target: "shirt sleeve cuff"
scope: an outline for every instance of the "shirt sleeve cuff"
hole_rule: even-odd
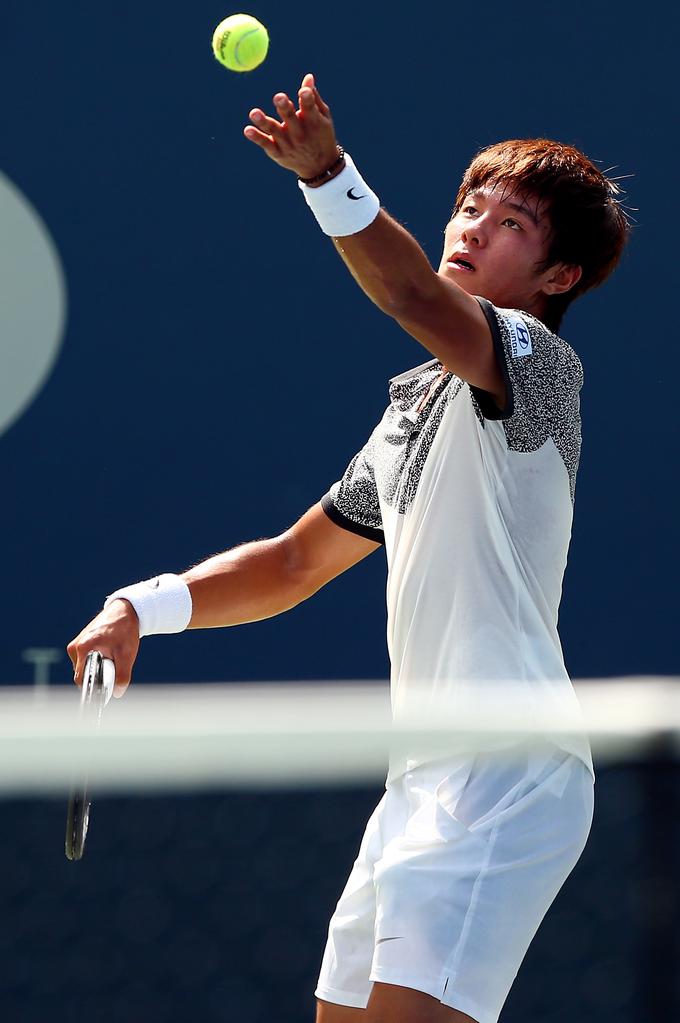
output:
[[[361,524],[354,521],[339,511],[334,502],[329,492],[321,498],[321,505],[323,510],[330,520],[340,527],[355,534],[384,545],[384,533],[382,529]]]
[[[504,409],[499,409],[490,393],[477,387],[470,385],[471,390],[485,419],[494,420],[505,420],[511,418],[514,412],[514,394],[511,380],[508,369],[507,357],[504,347],[503,341],[494,306],[486,299],[477,296],[477,300],[485,315],[491,332],[496,357],[505,384],[506,392],[506,401]]]

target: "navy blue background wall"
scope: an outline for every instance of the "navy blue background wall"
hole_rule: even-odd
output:
[[[630,174],[628,204],[640,208],[632,244],[613,280],[572,308],[563,330],[584,361],[584,445],[561,623],[566,659],[573,676],[678,671],[675,619],[677,419],[674,400],[679,358],[667,317],[676,257],[670,196],[674,163],[667,138],[673,92],[670,25],[660,28],[655,4],[615,14],[607,4],[488,4],[482,14],[450,4],[369,4],[342,29],[333,12],[262,2],[254,12],[271,28],[271,57],[253,74],[228,74],[210,55],[211,29],[227,11],[215,2],[17,3],[3,4],[0,42],[3,95],[2,168],[42,214],[61,253],[68,284],[69,308],[64,347],[54,372],[35,402],[0,440],[5,578],[11,582],[0,665],[1,681],[31,680],[23,648],[64,646],[115,586],[163,570],[180,570],[218,549],[281,531],[322,495],[366,437],[386,403],[386,379],[429,355],[363,297],[305,207],[294,181],[241,136],[248,112],[282,88],[294,93],[304,72],[312,69],[334,113],[338,134],[390,211],[412,229],[434,262],[461,174],[477,148],[500,138],[546,134],[576,144],[616,174]],[[139,679],[386,677],[383,555],[378,553],[307,604],[278,620],[236,629],[145,642],[137,674]],[[52,678],[70,677],[65,655]]]
[[[673,123],[675,10],[656,4],[615,9],[605,3],[441,4],[372,3],[351,11],[327,5],[287,6],[264,0],[251,10],[271,29],[271,53],[266,65],[249,75],[228,74],[210,55],[212,27],[230,11],[212,0],[28,4],[6,0],[0,12],[0,79],[4,102],[0,167],[43,217],[64,263],[69,312],[61,355],[43,390],[0,439],[4,589],[0,683],[32,682],[26,648],[63,648],[114,587],[161,570],[180,570],[216,551],[284,529],[323,494],[370,431],[386,403],[387,379],[429,356],[360,293],[303,204],[293,176],[277,168],[241,136],[248,110],[281,89],[294,93],[304,72],[312,69],[334,113],[338,134],[390,211],[412,231],[435,263],[460,176],[477,148],[504,137],[548,135],[574,144],[624,176],[637,223],[629,250],[613,280],[570,310],[562,331],[584,361],[584,444],[560,628],[573,677],[680,671],[676,638],[677,352],[670,313],[676,266]],[[268,1019],[302,1019],[302,1001],[281,1002],[284,989],[308,1000],[325,924],[375,793],[297,797],[310,815],[297,845],[278,845],[276,861],[260,864],[280,885],[316,883],[302,960],[274,960],[291,936],[256,927],[266,907],[250,896],[244,868],[254,850],[220,853],[240,818],[284,821],[282,809],[256,801],[103,804],[99,837],[76,883],[71,864],[55,862],[63,808],[54,804],[12,804],[5,857],[3,958],[12,947],[3,998],[7,1019],[73,1018],[90,1004],[93,1019]],[[386,677],[383,554],[377,553],[306,604],[278,619],[236,629],[145,640],[135,676],[144,681]],[[636,1018],[624,905],[639,906],[644,895],[623,895],[616,881],[638,868],[639,893],[646,891],[637,849],[643,831],[637,784],[625,771],[602,782],[602,807],[586,857],[560,896],[563,914],[535,955],[533,979],[546,970],[555,986],[542,1000],[528,980],[514,1019],[550,1005],[556,1020],[590,1009],[599,1020]],[[215,922],[255,914],[243,956],[251,962],[277,961],[278,981],[231,976],[212,948],[212,988],[202,972],[195,914],[217,896],[190,890],[197,862],[221,882],[211,925],[216,949],[226,947]],[[116,957],[113,974],[100,969],[81,998],[63,996],[63,977],[76,978],[88,950],[118,948],[136,930],[133,953],[146,961],[175,935],[170,961],[189,970],[193,1005],[147,993],[163,970],[148,975]],[[569,1001],[569,980],[577,970],[594,920],[602,929],[592,942],[587,998]],[[566,975],[560,989],[553,943],[560,928]],[[50,673],[53,683],[70,681],[64,653]],[[112,975],[129,994],[102,996]],[[324,860],[319,835],[330,832],[336,845]],[[158,864],[164,834],[163,891],[159,895]],[[154,920],[140,945],[138,920]],[[319,859],[291,876],[303,856]],[[197,841],[206,813],[215,824]]]

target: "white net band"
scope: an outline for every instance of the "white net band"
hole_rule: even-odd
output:
[[[556,716],[553,707],[537,708],[533,714],[512,713],[513,702],[505,688],[502,710],[457,709],[454,717],[435,709],[404,724],[391,721],[388,686],[374,683],[247,684],[133,685],[123,700],[111,702],[98,735],[87,732],[78,719],[78,691],[64,686],[40,694],[19,687],[0,689],[0,794],[55,793],[69,789],[74,773],[86,769],[97,789],[116,792],[338,784],[384,779],[390,752],[418,745],[433,757],[527,740],[587,734],[596,761],[644,756],[662,739],[666,748],[680,753],[680,678],[637,677],[618,680],[584,680],[574,685],[582,713],[570,720]]]

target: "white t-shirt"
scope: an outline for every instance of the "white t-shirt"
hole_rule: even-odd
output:
[[[582,365],[572,348],[535,317],[518,310],[498,309],[480,297],[508,392],[505,409],[500,411],[489,394],[471,386],[433,359],[390,380],[390,404],[367,442],[321,502],[326,514],[342,527],[385,544],[388,564],[387,599],[392,711],[396,723],[403,724],[428,707],[447,707],[455,731],[455,715],[486,707],[497,714],[506,699],[508,715],[546,713],[576,729],[571,734],[544,734],[577,756],[594,772],[587,735],[579,729],[581,710],[564,664],[556,623],[571,531],[575,482],[581,443],[579,393],[583,380]],[[415,747],[395,749],[390,762],[390,778],[433,756]]]

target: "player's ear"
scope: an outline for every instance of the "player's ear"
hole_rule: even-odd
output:
[[[577,284],[582,275],[582,268],[578,265],[560,263],[550,268],[546,276],[542,290],[547,295],[561,294],[567,292]]]

